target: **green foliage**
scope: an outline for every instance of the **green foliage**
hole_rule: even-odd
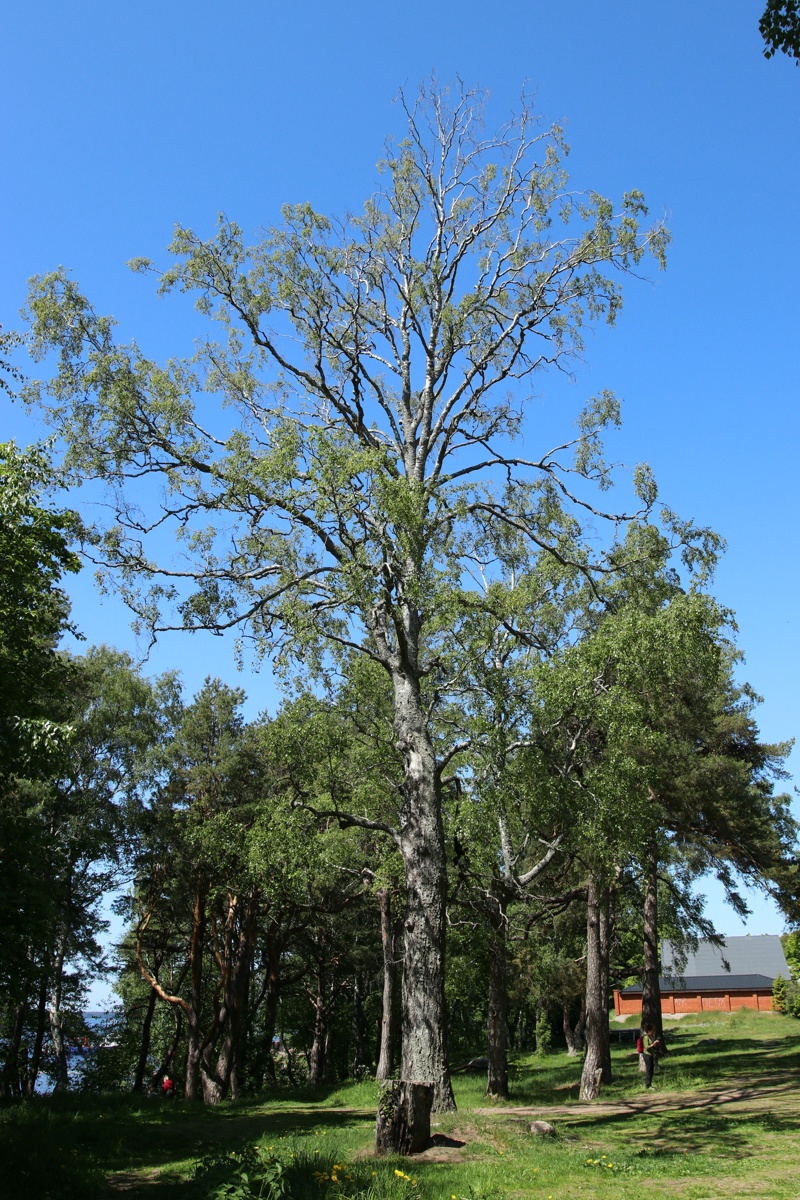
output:
[[[56,845],[39,813],[51,774],[58,769],[58,758],[71,734],[65,706],[75,674],[57,649],[60,636],[69,628],[67,599],[60,586],[65,574],[78,570],[78,561],[70,546],[80,527],[74,514],[49,507],[43,497],[57,481],[45,449],[34,447],[24,452],[10,442],[0,444],[0,561],[3,565],[0,589],[0,875],[0,1002],[18,978],[25,978],[30,945],[43,943],[54,918],[51,888],[50,856]]]
[[[788,982],[779,974],[775,979],[773,985],[772,1007],[774,1011],[781,1013],[786,1013],[786,997]]]
[[[800,3],[796,0],[768,0],[759,22],[759,30],[765,42],[764,56],[769,58],[781,51],[791,58],[800,60]]]
[[[775,980],[773,986],[773,1010],[788,1016],[800,1019],[800,983],[794,977],[788,981],[779,975]]]
[[[195,1169],[195,1180],[197,1193],[212,1200],[280,1200],[287,1192],[287,1170],[283,1161],[267,1152],[263,1146],[246,1146],[242,1151],[212,1150],[204,1156]]]
[[[0,595],[0,672],[4,681],[0,703],[0,785],[11,776],[23,774],[35,778],[41,765],[64,737],[65,729],[59,724],[57,702],[67,682],[64,664],[56,652],[57,642],[68,627],[68,605],[60,584],[65,574],[78,571],[78,559],[69,546],[81,529],[75,514],[45,506],[42,495],[58,481],[44,449],[35,447],[23,452],[12,442],[0,444],[0,560],[4,564]]]
[[[348,1161],[345,1153],[337,1154],[331,1145],[323,1150],[310,1147],[307,1139],[288,1142],[281,1137],[277,1147],[265,1137],[258,1143],[236,1150],[227,1150],[220,1146],[214,1148],[196,1164],[191,1194],[207,1200],[280,1200],[284,1196],[297,1200],[410,1200],[420,1194],[416,1180],[403,1170],[380,1164],[380,1171],[373,1169],[372,1161]]]
[[[800,932],[794,931],[782,936],[782,944],[790,974],[791,979],[796,982],[800,980]]]

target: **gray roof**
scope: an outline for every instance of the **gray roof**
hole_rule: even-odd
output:
[[[732,974],[724,973],[723,975],[703,976],[686,976],[679,979],[661,977],[659,981],[661,993],[682,992],[691,993],[700,992],[707,993],[713,991],[735,992],[742,991],[751,993],[758,990],[773,989],[773,978],[760,974]],[[641,983],[622,989],[621,995],[640,995],[643,989]]]
[[[731,982],[732,976],[767,976],[771,982],[779,974],[788,979],[789,973],[780,938],[776,935],[731,936],[724,939],[724,947],[717,947],[704,940],[699,942],[696,952],[687,954],[685,965],[675,962],[676,955],[672,943],[667,940],[662,941],[661,960],[663,974],[670,979],[722,977],[722,986]],[[726,969],[725,961],[730,969]]]

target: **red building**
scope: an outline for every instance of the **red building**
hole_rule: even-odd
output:
[[[773,981],[779,974],[788,980],[789,974],[780,939],[777,935],[727,937],[722,947],[701,940],[696,951],[686,955],[683,961],[671,943],[666,940],[662,945],[662,974],[660,978],[662,1013],[666,1015],[705,1011],[731,1011],[742,1008],[771,1012]],[[637,1014],[641,1012],[642,984],[637,984],[614,992],[615,1011],[619,1015]]]

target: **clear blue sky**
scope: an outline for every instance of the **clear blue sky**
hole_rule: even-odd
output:
[[[627,463],[648,459],[671,506],[722,532],[730,546],[715,587],[720,598],[737,611],[747,679],[765,696],[760,723],[765,737],[779,740],[800,731],[796,550],[800,237],[800,71],[784,58],[764,60],[757,28],[761,0],[674,0],[669,6],[630,0],[407,1],[402,4],[314,2],[130,0],[32,0],[5,7],[2,25],[3,253],[0,268],[0,322],[14,327],[28,276],[65,263],[95,302],[154,355],[187,352],[192,334],[180,304],[153,299],[150,281],[130,275],[124,263],[136,254],[159,258],[176,220],[209,232],[220,209],[252,231],[277,219],[282,202],[310,200],[321,211],[357,210],[372,187],[383,138],[403,127],[392,96],[430,74],[480,83],[491,92],[490,118],[502,119],[528,79],[544,118],[565,121],[573,182],[615,196],[635,186],[644,190],[654,214],[665,214],[673,235],[667,274],[629,285],[619,326],[590,338],[577,382],[563,393],[566,426],[585,397],[607,385],[625,399],[625,426],[612,451]],[[178,664],[192,690],[209,670],[237,682],[228,641],[166,640],[152,659],[156,670]],[[126,613],[109,597],[101,605],[87,577],[75,587],[75,616],[91,640],[132,647]],[[35,423],[3,401],[1,436],[30,441],[40,433]],[[275,703],[268,675],[243,679],[256,710]],[[759,906],[748,930],[780,931],[781,917]],[[739,923],[712,903],[721,930],[740,933]]]

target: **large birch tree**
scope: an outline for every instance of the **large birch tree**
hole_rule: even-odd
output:
[[[116,341],[113,320],[99,315],[63,270],[35,280],[30,301],[34,355],[58,350],[61,362],[53,381],[28,393],[46,407],[67,446],[67,465],[80,477],[107,483],[116,519],[96,536],[96,553],[149,629],[239,629],[261,652],[318,662],[331,646],[349,647],[377,662],[392,686],[395,735],[405,768],[397,818],[384,826],[403,858],[406,882],[402,1004],[403,1078],[434,1081],[437,1108],[452,1107],[444,1019],[445,852],[441,808],[441,773],[452,750],[438,757],[429,722],[446,684],[438,662],[438,638],[461,619],[473,531],[505,526],[541,551],[568,558],[581,542],[584,517],[593,523],[594,548],[603,513],[588,502],[585,481],[608,482],[598,443],[603,427],[618,420],[618,405],[609,393],[590,401],[575,427],[550,447],[524,419],[534,377],[547,368],[563,370],[582,348],[582,329],[594,320],[614,321],[621,304],[618,277],[632,272],[649,252],[661,266],[667,237],[660,223],[647,227],[643,196],[632,190],[617,205],[595,192],[576,193],[566,182],[562,131],[541,125],[528,98],[496,134],[484,131],[482,93],[433,85],[400,102],[407,127],[403,140],[387,143],[378,186],[358,216],[330,220],[305,203],[285,206],[280,224],[249,246],[237,224],[224,218],[209,240],[179,225],[171,246],[174,263],[159,275],[161,292],[185,291],[222,333],[202,340],[194,357],[157,366],[135,345]],[[577,555],[586,574],[611,567],[607,553]],[[646,472],[636,475],[643,507],[655,499]],[[167,553],[164,534],[171,526],[180,538],[180,558]],[[354,822],[374,827],[374,818],[351,812]],[[611,525],[607,550],[620,560]]]

